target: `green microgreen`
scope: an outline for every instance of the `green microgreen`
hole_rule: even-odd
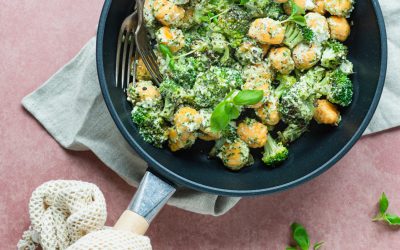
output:
[[[164,56],[165,57],[170,68],[173,70],[175,69],[175,62],[172,51],[170,49],[167,45],[163,44],[159,44],[159,49],[160,51]]]
[[[400,226],[400,217],[396,215],[387,213],[387,210],[389,206],[389,201],[385,193],[382,193],[381,197],[378,203],[379,207],[379,212],[373,219],[373,221],[385,221],[388,225],[393,226]]]
[[[210,16],[210,20],[211,22],[214,18],[215,19],[220,16],[230,11],[230,8],[227,9],[218,14],[211,17]]]
[[[288,250],[299,250],[297,249],[305,250],[309,250],[311,245],[310,242],[308,234],[306,230],[301,224],[297,223],[293,223],[291,226],[292,234],[292,236],[297,245],[293,246],[290,246],[285,249]],[[323,242],[319,242],[315,244],[314,245],[312,249],[316,250],[320,248],[323,244]]]
[[[262,100],[264,93],[262,90],[244,90],[240,91],[238,90],[234,90],[227,95],[223,101],[222,101],[215,107],[210,119],[211,127],[212,131],[221,131],[227,127],[230,121],[236,119],[240,116],[241,106],[252,105],[256,104]]]
[[[289,0],[288,2],[290,5],[291,9],[291,13],[289,17],[285,20],[280,23],[293,22],[301,26],[306,26],[306,21],[304,16],[305,12],[305,10],[296,4],[293,0]]]

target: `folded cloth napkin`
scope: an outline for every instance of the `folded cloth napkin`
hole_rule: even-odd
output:
[[[73,150],[91,150],[108,166],[131,185],[137,186],[146,169],[147,165],[131,148],[125,141],[114,124],[105,104],[100,91],[97,75],[95,56],[95,39],[93,38],[86,45],[71,61],[54,75],[38,89],[24,98],[22,104],[48,131],[63,147]],[[373,119],[365,134],[381,131],[400,125],[400,87],[397,83],[397,79],[400,79],[400,66],[396,55],[400,55],[400,29],[395,25],[398,21],[397,15],[400,11],[400,1],[388,0],[381,0],[381,4],[385,17],[388,32],[389,58],[387,78],[385,87],[381,101]],[[226,212],[238,202],[239,198],[218,196],[187,189],[181,187],[170,200],[168,204],[187,210],[203,214],[220,215]]]

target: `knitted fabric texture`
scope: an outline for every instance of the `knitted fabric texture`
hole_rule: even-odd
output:
[[[103,228],[106,220],[107,214],[105,200],[103,195],[99,188],[94,184],[78,181],[72,181],[58,180],[44,183],[33,192],[29,204],[29,211],[31,222],[30,229],[25,232],[22,238],[18,243],[18,249],[35,249],[39,243],[44,250],[51,249],[65,249],[83,236],[89,233]]]
[[[151,250],[152,249],[149,238],[144,236],[137,235],[127,231],[121,231],[110,229],[103,230],[91,233],[82,238],[68,248],[68,250],[86,250],[88,249],[95,250]]]

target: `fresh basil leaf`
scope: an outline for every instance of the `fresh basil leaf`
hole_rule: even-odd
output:
[[[291,15],[296,15],[298,10],[298,6],[293,0],[289,0],[289,2],[291,6]]]
[[[262,90],[241,90],[233,99],[233,103],[237,105],[253,105],[258,103],[262,100],[264,93]]]
[[[230,91],[225,97],[224,100],[229,101],[227,102],[232,102],[232,96],[233,96],[240,92],[239,90],[234,90]]]
[[[301,26],[305,26],[307,25],[306,22],[305,17],[300,15],[295,15],[291,17],[290,16],[289,20],[296,23],[297,24]]]
[[[159,44],[159,48],[160,52],[164,55],[167,61],[167,63],[172,70],[176,69],[175,68],[175,61],[173,57],[173,53],[172,52],[168,46],[164,44]]]
[[[289,2],[291,6],[291,15],[300,15],[305,14],[305,10],[294,2],[293,0],[289,0]]]
[[[400,217],[396,215],[392,214],[385,214],[384,219],[390,224],[388,225],[395,226],[400,226]]]
[[[159,44],[159,49],[162,54],[166,57],[169,56],[171,58],[173,57],[173,53],[172,52],[168,46],[164,44]]]
[[[248,0],[240,0],[240,5],[244,5],[250,1]]]
[[[315,250],[317,250],[321,248],[324,243],[325,242],[319,242],[315,244],[313,248]]]
[[[169,67],[173,70],[175,70],[175,61],[173,57],[167,56],[167,59]]]
[[[232,103],[231,104],[230,102],[225,105],[225,111],[228,116],[229,116],[230,120],[237,119],[240,115],[240,111],[238,107]]]
[[[230,121],[230,117],[226,112],[226,108],[227,102],[223,101],[216,106],[211,116],[210,121],[210,126],[213,131],[220,131],[224,129],[229,123]]]
[[[381,214],[384,214],[386,212],[389,205],[389,202],[387,197],[384,192],[383,192],[381,197],[379,201],[379,210]]]
[[[293,247],[289,246],[291,247],[286,247],[286,250],[297,250],[297,248]]]
[[[297,243],[299,247],[303,250],[308,250],[310,246],[309,236],[308,236],[307,232],[303,226],[297,223],[293,223],[291,226],[293,237],[293,238]]]

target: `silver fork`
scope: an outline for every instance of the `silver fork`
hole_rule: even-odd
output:
[[[160,72],[158,67],[157,58],[152,49],[147,34],[147,29],[144,23],[143,11],[144,5],[144,0],[137,0],[138,20],[138,25],[137,29],[135,33],[135,38],[137,49],[146,67],[153,79],[156,83],[158,85],[162,82],[163,78]]]
[[[129,85],[132,76],[132,81],[136,80],[135,79],[135,72],[132,73],[131,63],[133,52],[136,51],[135,40],[134,33],[138,25],[138,13],[136,10],[124,20],[121,26],[118,37],[117,48],[116,62],[115,77],[115,83],[117,88],[121,81],[121,88],[124,89]],[[136,71],[137,52],[135,54],[133,70]],[[122,53],[122,59],[121,56],[121,50],[123,50]]]

